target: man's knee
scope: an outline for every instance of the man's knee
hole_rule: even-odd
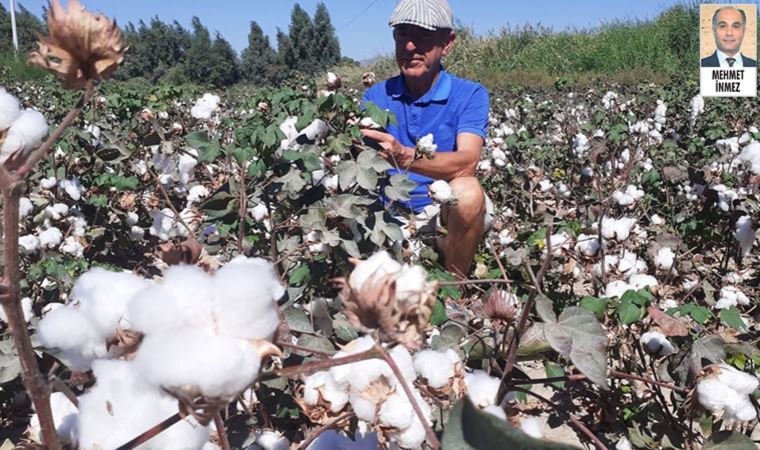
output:
[[[478,217],[482,217],[485,211],[485,196],[478,180],[474,177],[463,177],[454,179],[449,182],[456,201],[455,205],[453,205],[452,212],[462,217],[473,219]]]

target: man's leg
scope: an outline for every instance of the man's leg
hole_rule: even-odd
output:
[[[456,205],[446,205],[442,212],[442,220],[448,232],[442,247],[443,257],[446,270],[459,277],[467,277],[478,245],[483,234],[485,207],[485,195],[476,177],[462,177],[451,180],[450,185],[456,200]]]

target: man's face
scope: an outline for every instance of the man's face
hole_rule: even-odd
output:
[[[735,9],[726,8],[720,11],[716,18],[716,25],[714,29],[714,33],[716,44],[719,50],[731,56],[735,55],[740,49],[744,34],[745,29],[742,20],[741,14]]]
[[[393,33],[395,44],[395,54],[397,63],[405,77],[422,77],[439,67],[441,59],[449,52],[455,37],[455,33],[449,30],[440,30],[432,31],[412,25],[402,24],[395,27]]]

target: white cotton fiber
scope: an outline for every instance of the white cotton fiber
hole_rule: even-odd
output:
[[[23,219],[33,212],[34,206],[30,199],[26,197],[21,197],[19,200],[19,219]]]
[[[354,389],[360,391],[365,389],[370,384],[389,372],[390,368],[385,362],[379,359],[369,359],[363,361],[331,367],[329,371],[338,383],[348,383]],[[339,358],[363,352],[370,349],[374,346],[374,340],[369,336],[364,336],[350,342],[340,351],[335,354],[332,358]]]
[[[402,345],[396,345],[389,353],[389,354],[408,384],[413,383],[417,377],[412,356],[407,348]],[[395,386],[397,383],[397,378],[393,375],[392,370],[389,365],[384,364],[386,378],[388,378],[391,386]]]
[[[278,432],[268,431],[256,432],[255,441],[253,445],[245,450],[288,450],[290,447],[290,441]]]
[[[77,443],[79,438],[78,423],[78,409],[63,393],[57,392],[53,392],[50,396],[50,403],[53,419],[57,434],[61,437],[64,442],[71,444]],[[36,413],[30,418],[29,432],[30,438],[37,443],[42,443],[43,439],[38,415]]]
[[[524,419],[521,423],[520,428],[524,433],[536,439],[542,439],[544,434],[543,429],[543,424],[538,418],[534,417],[529,417]]]
[[[435,180],[429,187],[429,194],[432,199],[437,202],[443,203],[447,203],[453,200],[454,196],[453,191],[449,183],[443,180]]]
[[[740,243],[742,257],[745,257],[749,255],[753,246],[755,239],[755,233],[751,226],[753,225],[751,216],[746,215],[739,218],[736,223],[734,234],[735,239]]]
[[[37,337],[42,345],[48,348],[56,348],[61,350],[65,358],[69,360],[69,365],[72,370],[84,370],[88,369],[93,359],[107,357],[106,340],[96,331],[91,322],[82,312],[69,306],[53,309],[42,318],[37,328]]]
[[[500,384],[500,380],[487,374],[485,371],[478,370],[465,374],[465,383],[467,387],[468,395],[475,405],[482,408],[495,404]]]
[[[417,420],[415,415],[415,419],[410,426],[399,433],[391,434],[401,448],[408,449],[415,449],[420,448],[426,437],[425,429],[423,425]]]
[[[7,92],[4,88],[0,87],[0,132],[10,128],[14,121],[18,118],[21,113],[20,105],[16,97]]]
[[[329,372],[325,371],[315,373],[305,378],[304,383],[304,400],[306,404],[313,406],[319,403],[320,398],[330,403],[330,410],[334,413],[340,412],[348,402],[349,398],[348,389],[348,385],[344,383],[342,384],[337,383]]]
[[[137,293],[150,286],[150,282],[129,272],[114,272],[99,268],[93,268],[81,275],[74,284],[69,297],[74,301],[79,302],[79,309],[89,320],[94,328],[104,340],[115,335],[117,327],[122,318],[126,316],[128,301]]]
[[[503,408],[500,407],[496,405],[493,405],[483,408],[483,412],[487,413],[506,421],[507,419],[506,413]]]
[[[455,374],[455,365],[447,353],[430,350],[424,350],[415,354],[414,359],[414,367],[421,377],[425,378],[429,386],[435,389],[441,388],[447,385]]]
[[[426,281],[427,279],[427,271],[421,266],[413,265],[415,266],[404,265],[396,278],[396,300],[403,302],[407,301],[414,303],[419,303],[428,290]]]
[[[5,139],[0,147],[0,163],[4,162],[9,157],[14,153],[18,151],[27,154],[39,146],[43,138],[47,135],[48,125],[44,116],[38,111],[30,109],[26,109],[19,115],[8,130]]]
[[[191,116],[197,119],[206,120],[210,119],[213,114],[218,110],[220,100],[219,96],[209,93],[205,93],[202,97],[198,99],[191,109]]]
[[[93,389],[79,398],[79,423],[80,435],[79,448],[85,449],[100,448],[105,450],[117,448],[177,412],[177,400],[145,382],[132,362],[120,361],[96,361],[93,365],[93,371],[97,381]],[[192,417],[177,423],[140,446],[140,450],[193,450],[201,448],[210,436],[210,427],[201,427]]]
[[[649,353],[662,357],[672,354],[675,351],[673,346],[664,334],[654,331],[644,333],[640,338],[640,341]]]
[[[382,405],[380,409],[378,419],[380,423],[385,426],[403,429],[409,427],[412,423],[415,414],[411,403],[403,392],[397,392],[386,400]]]
[[[744,395],[751,395],[758,387],[759,382],[757,377],[737,369],[727,364],[720,364],[720,371],[717,377],[719,381],[730,387],[738,393]]]
[[[253,383],[258,375],[261,360],[259,354],[250,341],[226,336],[209,336],[183,330],[164,334],[153,334],[145,337],[134,361],[135,366],[146,379],[153,384],[171,390],[181,389],[187,393],[211,397],[232,398]]]
[[[19,237],[19,251],[21,255],[30,255],[35,253],[39,250],[40,246],[40,241],[38,237],[30,234],[31,235],[24,235]]]
[[[182,153],[179,158],[178,169],[180,176],[180,182],[186,186],[192,178],[198,162],[198,150],[191,148],[187,148],[185,153]]]
[[[675,254],[669,247],[661,247],[658,252],[654,259],[655,265],[657,268],[665,271],[669,271],[673,266]]]
[[[85,192],[85,188],[81,184],[79,178],[75,177],[74,178],[61,180],[58,184],[72,200],[77,201],[81,200],[81,195]]]
[[[375,422],[377,410],[378,405],[371,399],[362,395],[362,391],[355,389],[351,389],[349,400],[353,410],[357,418],[368,422]]]
[[[366,260],[359,263],[352,272],[349,278],[349,283],[352,289],[359,291],[367,280],[372,277],[379,278],[389,274],[395,274],[401,271],[402,266],[396,261],[385,251],[381,251],[376,253]]]
[[[49,249],[53,249],[59,246],[62,241],[63,237],[61,230],[56,227],[50,227],[39,233],[39,241],[41,247]]]

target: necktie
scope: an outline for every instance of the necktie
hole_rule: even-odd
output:
[[[730,58],[726,58],[726,60],[728,63],[730,67],[734,67],[733,66],[736,60],[735,58],[729,57]]]

